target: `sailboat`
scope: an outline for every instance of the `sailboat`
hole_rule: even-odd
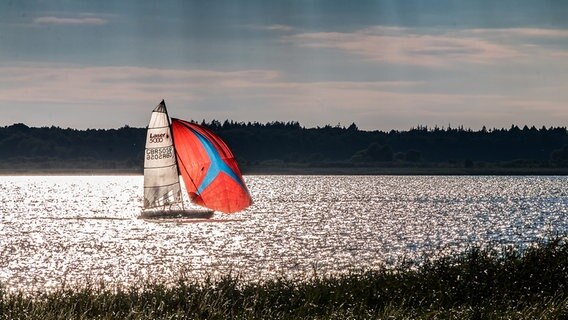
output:
[[[169,117],[164,99],[152,112],[147,132],[144,166],[144,200],[141,218],[169,218],[174,217],[197,218],[209,218],[217,211],[225,213],[231,213],[243,210],[253,203],[236,161],[231,151],[223,140],[208,129],[195,123]],[[180,182],[180,173],[190,201],[203,209],[194,209],[186,208],[184,204]]]

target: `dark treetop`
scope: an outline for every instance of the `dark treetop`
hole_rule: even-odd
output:
[[[341,167],[345,168],[374,166],[403,167],[435,166],[468,168],[479,167],[568,168],[568,133],[565,127],[552,128],[518,127],[475,131],[462,128],[436,128],[419,127],[404,131],[360,131],[354,123],[346,128],[339,125],[304,129],[298,122],[238,123],[231,121],[220,122],[215,120],[210,123],[202,123],[221,136],[232,150],[243,168],[295,166],[312,167]],[[0,170],[83,169],[113,169],[141,173],[143,164],[146,129],[126,126],[118,129],[93,129],[81,130],[53,127],[31,128],[23,124],[0,127]]]

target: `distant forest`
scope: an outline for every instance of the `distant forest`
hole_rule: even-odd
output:
[[[507,129],[482,129],[478,131],[462,128],[430,128],[423,126],[404,131],[362,131],[354,123],[347,127],[339,126],[328,126],[313,128],[304,128],[297,122],[244,123],[229,121],[213,121],[209,123],[202,123],[222,137],[232,149],[244,171],[260,167],[339,167],[343,168],[362,167],[450,167],[473,168],[499,167],[510,168],[568,168],[568,135],[566,127],[535,128],[511,126]],[[54,169],[71,170],[97,169],[124,170],[135,173],[142,173],[146,129],[126,126],[118,129],[95,129],[81,130],[52,127],[31,128],[23,124],[0,127],[0,168],[5,172],[11,170],[50,170]]]

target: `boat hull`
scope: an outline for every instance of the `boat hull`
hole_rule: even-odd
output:
[[[197,219],[210,219],[213,215],[215,211],[209,210],[147,210],[142,212],[139,218],[144,219],[170,219],[174,218]]]

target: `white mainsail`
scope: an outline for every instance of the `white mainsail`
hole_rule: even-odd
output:
[[[144,168],[144,209],[161,208],[178,203],[182,202],[178,170],[169,120],[164,100],[153,110],[148,128],[146,142]]]

